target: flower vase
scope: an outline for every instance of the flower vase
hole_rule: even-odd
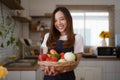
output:
[[[105,38],[101,41],[101,46],[107,46],[107,44]]]

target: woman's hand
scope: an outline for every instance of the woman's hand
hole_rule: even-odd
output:
[[[54,76],[58,74],[58,72],[56,71],[54,66],[50,66],[44,67],[46,66],[41,66],[41,70],[46,74],[44,75]]]

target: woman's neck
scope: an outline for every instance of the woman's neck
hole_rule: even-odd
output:
[[[66,33],[64,32],[62,32],[61,35],[62,36],[66,35]]]

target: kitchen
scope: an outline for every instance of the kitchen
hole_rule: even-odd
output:
[[[33,20],[33,18],[36,19],[32,21],[40,20],[38,18],[40,15],[45,15],[46,12],[47,18],[45,17],[42,18],[45,25],[50,26],[50,24],[49,19],[50,21],[49,13],[53,13],[52,12],[56,6],[57,5],[114,5],[115,7],[114,20],[114,34],[116,35],[120,35],[119,27],[120,23],[120,16],[119,18],[120,9],[119,4],[120,6],[120,1],[118,0],[78,0],[72,1],[74,0],[51,0],[51,2],[48,0],[21,0],[20,7],[17,5],[18,8],[17,9],[14,5],[13,8],[12,8],[3,4],[3,3],[8,1],[8,3],[7,4],[12,2],[13,1],[14,3],[14,0],[10,0],[11,2],[10,2],[7,0],[0,0],[0,5],[1,9],[0,14],[0,22],[3,23],[4,23],[9,26],[14,26],[14,37],[16,42],[19,38],[31,39],[35,42],[38,42],[37,50],[38,49],[40,44],[39,42],[41,38],[38,37],[41,36],[41,35],[39,31],[34,31],[33,28],[31,32],[31,28],[29,22],[31,21],[31,17],[30,17],[31,15]],[[96,59],[92,58],[89,58],[85,59],[81,59],[80,65],[77,67],[76,72],[77,79],[76,80],[99,80],[119,80],[120,78],[120,71],[119,66],[120,68],[119,62],[120,64],[119,59],[100,59],[102,58]],[[9,68],[9,70],[7,76],[4,78],[7,80],[32,80],[42,80],[43,77],[41,76],[43,75],[40,70],[38,65],[36,65],[31,68],[26,69],[24,68],[20,69],[20,68],[13,69],[15,68]],[[20,43],[20,48],[15,44],[7,46],[4,43],[4,47],[0,48],[0,63],[4,64],[12,60],[7,58],[16,55],[18,59],[19,58],[22,57],[22,58],[26,57],[23,54],[27,47],[23,45],[24,41],[21,45]],[[0,43],[2,43],[3,39],[1,37],[0,39]],[[31,57],[31,55],[29,58],[33,59],[37,56]],[[23,17],[17,18],[19,17],[16,17],[16,16],[20,15]],[[8,39],[9,41],[9,35],[7,39],[6,37],[5,40]],[[10,17],[14,15],[15,17]],[[13,47],[13,46],[17,46],[18,47]],[[7,41],[3,42],[6,43]],[[37,16],[38,16],[37,19],[36,16]],[[48,29],[48,28],[49,27],[45,28]],[[21,43],[23,41],[22,39]],[[30,77],[25,77],[28,76]],[[10,6],[12,6],[11,4]],[[28,41],[30,41],[29,39]],[[27,53],[26,55],[28,55]],[[21,10],[18,10],[19,9]],[[12,32],[11,33],[12,35]],[[36,46],[35,47],[36,49]],[[94,74],[91,74],[92,73]]]

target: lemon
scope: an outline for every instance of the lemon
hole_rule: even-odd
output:
[[[1,78],[5,77],[8,72],[6,68],[2,66],[0,66],[0,78]]]

